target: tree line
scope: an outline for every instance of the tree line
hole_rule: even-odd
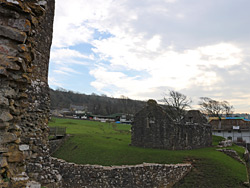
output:
[[[50,89],[51,105],[51,109],[60,109],[65,108],[69,109],[71,105],[75,105],[82,106],[86,107],[87,111],[93,114],[98,115],[108,115],[118,113],[134,114],[140,110],[146,105],[145,101],[133,100],[125,96],[118,98],[109,97],[105,95],[98,95],[94,93],[90,95],[82,94],[60,88],[56,90]],[[187,110],[191,108],[192,100],[185,95],[179,92],[173,90],[169,90],[168,93],[165,93],[163,99],[159,101],[165,104],[161,105],[174,121],[180,121],[185,114]],[[223,114],[230,115],[233,113],[233,106],[227,101],[220,101],[212,99],[208,97],[200,97],[199,106],[201,112],[211,117],[218,117]]]
[[[164,97],[161,101],[165,103],[165,109],[172,119],[176,121],[180,121],[184,116],[186,112],[191,106],[192,100],[185,95],[179,92],[172,90],[170,90],[167,94],[166,92]],[[220,117],[223,113],[227,116],[232,115],[234,107],[227,101],[220,101],[212,99],[208,97],[200,97],[200,100],[198,104],[199,104],[200,108],[199,110],[204,114],[208,115],[210,117]]]
[[[83,94],[70,91],[60,88],[56,90],[50,89],[51,109],[61,109],[65,108],[69,109],[71,104],[72,105],[82,106],[86,107],[87,111],[93,113],[91,114],[100,115],[108,115],[118,113],[134,114],[139,111],[139,110],[145,106],[145,102],[143,101],[129,99],[128,97],[122,96],[119,98],[108,97],[105,95],[98,95],[94,93],[90,95]]]

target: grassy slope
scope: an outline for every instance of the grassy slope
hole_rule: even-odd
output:
[[[222,153],[214,150],[217,148],[213,147],[193,150],[178,151],[174,151],[140,148],[129,146],[131,136],[129,131],[130,129],[130,125],[121,125],[80,120],[58,119],[52,119],[49,125],[52,126],[63,126],[67,127],[67,133],[73,135],[53,156],[64,159],[70,162],[81,164],[121,165],[128,164],[139,164],[144,162],[168,164],[173,163],[193,162],[194,167],[192,171],[175,187],[241,187],[242,182],[246,181],[246,173],[245,166]],[[238,146],[233,146],[241,156],[243,154],[244,150]],[[214,144],[221,138],[215,137]]]

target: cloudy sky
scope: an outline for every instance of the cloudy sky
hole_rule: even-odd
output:
[[[66,89],[88,94],[94,93],[117,97],[124,95],[132,99],[144,100],[152,98],[157,100],[163,98],[163,94],[171,90],[178,91],[192,98],[194,108],[196,107],[199,97],[208,97],[218,100],[228,100],[234,107],[236,112],[250,112],[250,18],[250,0],[211,0],[207,1],[193,0],[84,0],[56,0],[56,12],[54,26],[53,42],[51,53],[49,76],[49,84],[51,88],[61,87]]]

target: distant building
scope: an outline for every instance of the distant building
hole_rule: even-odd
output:
[[[87,111],[87,106],[82,106],[84,105],[79,106],[81,105],[75,105],[71,104],[70,106],[70,110],[73,111]]]
[[[227,139],[229,139],[233,141],[234,142],[243,142],[250,143],[250,120],[245,118],[246,117],[210,117],[209,119],[209,123],[212,127],[212,134],[217,136],[221,136]]]

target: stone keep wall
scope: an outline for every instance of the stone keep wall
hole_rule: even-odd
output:
[[[49,112],[49,95],[47,82],[49,55],[52,38],[52,34],[54,11],[54,0],[31,0],[27,1],[19,0],[0,0],[0,166],[0,187],[25,187],[28,181],[34,180],[44,184],[57,184],[59,176],[57,172],[50,169],[50,158],[48,154],[48,145],[47,141],[48,129],[47,125]]]
[[[52,163],[54,164],[54,168],[58,170],[62,176],[63,182],[63,188],[80,188],[84,187],[93,188],[100,187],[104,188],[117,187],[130,188],[141,187],[145,188],[160,187],[171,187],[177,182],[185,176],[191,169],[191,164],[179,164],[173,165],[157,164],[153,164],[145,163],[140,165],[130,166],[119,166],[107,167],[96,165],[79,165],[72,163],[68,163],[64,161],[53,158]]]
[[[211,146],[212,140],[211,126],[205,123],[206,121],[199,111],[190,111],[179,124],[172,121],[168,114],[153,100],[149,100],[146,107],[144,108],[135,115],[134,122],[132,126],[132,132],[131,145],[141,147],[156,148],[173,150],[192,149],[206,147]]]

